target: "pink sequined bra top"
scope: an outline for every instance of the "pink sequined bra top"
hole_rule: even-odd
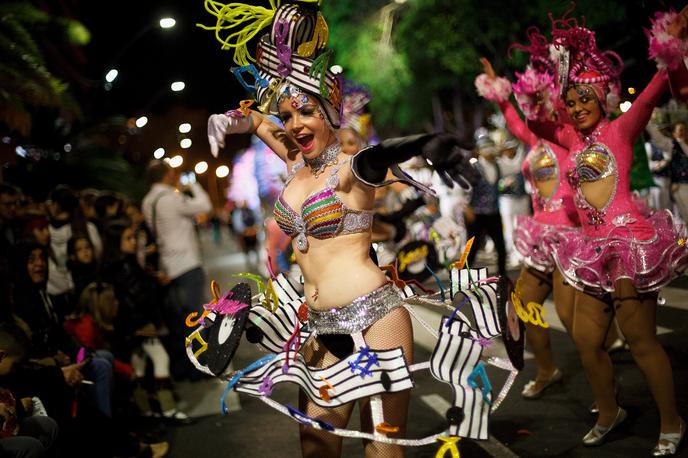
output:
[[[579,184],[598,181],[617,174],[617,166],[615,158],[607,145],[596,140],[596,134],[586,140],[583,147],[575,155],[573,169],[569,171],[568,176],[569,183],[575,190],[575,202],[577,207],[584,212],[588,223],[596,228],[602,226],[605,222],[605,216],[610,206],[615,199],[618,186],[618,182],[614,183],[613,188],[604,206],[600,208],[593,207],[586,199]]]
[[[337,195],[335,191],[339,184],[339,178],[337,173],[342,166],[349,163],[349,158],[331,168],[330,174],[323,189],[308,196],[302,204],[300,212],[295,211],[284,199],[282,190],[274,206],[274,216],[279,227],[289,236],[296,239],[296,246],[302,253],[308,249],[308,236],[321,240],[332,238],[342,235],[369,231],[372,227],[373,217],[373,210],[353,210],[348,208]],[[285,189],[298,171],[305,166],[302,162],[294,165],[285,185]]]
[[[556,145],[540,140],[532,147],[523,163],[522,173],[531,184],[532,189],[531,196],[534,212],[534,216],[537,221],[547,224],[569,226],[580,226],[573,199],[573,191],[562,173],[569,165],[568,151]],[[542,195],[538,188],[538,184],[552,180],[556,180],[556,185],[548,196]]]
[[[541,182],[559,178],[559,169],[557,159],[549,145],[542,142],[540,142],[533,148],[533,152],[529,158],[529,165],[532,178],[535,182]]]
[[[613,175],[616,170],[614,157],[607,146],[601,143],[594,143],[587,146],[576,155],[575,160],[575,172],[578,182],[591,182],[600,180]]]

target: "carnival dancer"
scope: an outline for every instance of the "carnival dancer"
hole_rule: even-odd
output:
[[[279,115],[284,127],[279,127],[255,110],[238,110],[211,116],[209,123],[209,139],[212,153],[217,155],[227,134],[255,134],[269,146],[286,164],[290,173],[285,186],[275,205],[275,218],[282,230],[292,237],[296,260],[303,273],[309,328],[317,333],[318,338],[309,340],[300,351],[309,367],[327,368],[354,351],[354,342],[350,335],[361,331],[366,345],[377,350],[401,348],[408,365],[413,359],[413,339],[411,321],[400,294],[370,258],[372,211],[376,186],[383,184],[388,168],[420,154],[429,159],[437,170],[455,177],[465,167],[470,167],[466,159],[452,153],[453,137],[425,135],[387,140],[378,145],[362,150],[352,157],[344,153],[337,138],[341,92],[340,81],[329,70],[329,53],[324,49],[327,29],[321,13],[313,14],[314,2],[307,9],[299,4],[290,4],[279,8],[274,15],[272,35],[266,34],[260,41],[257,54],[259,73],[255,74],[258,100],[262,111]],[[302,424],[300,430],[303,457],[341,456],[341,437]],[[352,412],[353,402],[330,408],[318,406],[301,390],[299,398],[299,414],[335,427],[345,427]],[[409,395],[408,389],[381,395],[385,421],[397,428],[387,436],[404,437]],[[367,440],[365,444],[366,456],[403,456],[399,445]],[[371,404],[364,398],[360,405],[362,427],[371,432]],[[320,65],[320,82],[308,72]],[[315,42],[306,41],[313,26],[315,30]],[[293,53],[282,60],[276,54]]]
[[[476,86],[480,94],[488,100],[496,102],[505,119],[507,128],[530,149],[522,165],[522,173],[531,185],[534,216],[519,216],[513,236],[515,247],[523,257],[524,265],[516,282],[516,292],[523,304],[533,303],[541,305],[552,291],[556,310],[567,331],[571,331],[575,292],[564,280],[556,266],[552,253],[556,246],[555,241],[557,237],[576,230],[580,225],[573,201],[573,193],[564,173],[569,167],[569,155],[567,150],[556,144],[543,140],[530,131],[509,101],[512,85],[506,78],[497,77],[489,61],[482,57],[483,73],[476,78]],[[540,116],[550,116],[555,109],[552,99],[556,102],[555,71],[548,57],[547,41],[534,27],[528,31],[532,45],[527,49],[531,54],[531,64],[514,85],[514,90],[524,112],[531,120]],[[537,369],[536,378],[528,382],[522,391],[522,396],[527,399],[538,399],[548,387],[563,381],[563,374],[553,359],[548,329],[539,324],[526,322],[526,338],[535,358]],[[536,108],[533,100],[537,98],[547,101]]]
[[[660,211],[649,217],[643,216],[634,202],[629,187],[630,166],[633,155],[633,143],[646,125],[659,98],[667,87],[667,69],[675,68],[687,52],[685,9],[679,17],[674,13],[658,14],[653,23],[650,41],[650,54],[657,57],[659,70],[628,111],[613,121],[607,119],[618,99],[619,76],[623,62],[615,53],[598,50],[593,32],[579,25],[575,18],[553,20],[553,43],[559,54],[559,75],[564,103],[572,124],[559,125],[544,121],[533,122],[529,125],[536,134],[569,150],[574,165],[568,172],[582,229],[559,239],[555,260],[564,278],[583,293],[577,294],[573,323],[573,337],[580,353],[583,366],[594,393],[600,411],[596,424],[582,439],[586,446],[601,445],[609,433],[625,420],[627,412],[617,404],[613,386],[613,370],[610,358],[602,347],[606,330],[615,317],[629,345],[634,359],[644,374],[659,410],[661,423],[659,440],[652,452],[654,456],[674,455],[687,427],[677,412],[672,371],[668,357],[655,337],[657,291],[688,267],[684,228],[676,229],[670,211]],[[610,307],[600,307],[598,297],[610,293]]]

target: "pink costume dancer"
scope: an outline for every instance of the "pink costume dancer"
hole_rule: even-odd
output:
[[[536,133],[568,149],[575,165],[568,172],[583,230],[561,239],[555,257],[558,267],[567,280],[586,294],[577,294],[572,335],[581,354],[582,363],[599,407],[598,422],[582,439],[585,446],[601,445],[608,433],[625,420],[627,412],[617,405],[613,387],[613,369],[609,357],[602,347],[606,330],[614,315],[630,346],[633,357],[645,376],[660,413],[661,423],[659,440],[652,452],[654,456],[674,455],[685,432],[685,424],[677,414],[672,372],[668,358],[655,337],[656,298],[658,289],[688,267],[688,254],[685,247],[685,230],[674,226],[671,213],[664,211],[647,218],[640,213],[631,196],[629,182],[633,143],[648,121],[653,108],[667,86],[667,72],[661,68],[629,109],[613,122],[605,117],[614,106],[614,88],[618,88],[621,60],[615,53],[598,51],[593,32],[578,25],[575,18],[553,20],[553,42],[560,53],[559,76],[568,114],[574,125],[558,126],[552,123],[533,123]],[[657,29],[678,23],[675,12],[672,19],[660,14],[653,24],[653,36],[668,33]],[[614,307],[601,308],[591,295],[601,295],[610,292]],[[684,22],[676,36],[680,36],[686,29]]]
[[[534,212],[534,216],[519,216],[513,237],[516,248],[523,255],[525,265],[517,281],[516,291],[523,303],[533,302],[541,304],[553,290],[557,312],[568,331],[571,326],[575,294],[573,289],[564,282],[556,267],[552,252],[557,246],[556,241],[560,237],[576,230],[579,225],[571,188],[564,173],[568,168],[568,151],[560,146],[539,138],[531,132],[508,100],[512,85],[504,78],[496,78],[489,62],[485,59],[481,59],[486,72],[476,79],[477,91],[487,99],[497,103],[506,120],[507,127],[517,138],[531,148],[522,165],[522,173],[530,183],[533,190],[531,195]],[[547,41],[533,26],[528,31],[531,46],[514,45],[531,54],[529,66],[514,85],[517,100],[528,118],[549,117],[556,103],[555,68],[549,59]],[[548,387],[563,380],[563,374],[556,366],[552,356],[548,329],[526,322],[528,343],[537,363],[537,377],[525,385],[521,395],[527,399],[538,399]],[[536,105],[533,101],[544,97],[548,103]]]

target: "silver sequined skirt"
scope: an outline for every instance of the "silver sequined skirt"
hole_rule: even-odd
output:
[[[308,315],[309,328],[320,334],[349,334],[362,331],[370,326],[395,308],[403,305],[404,301],[398,289],[392,283],[388,283],[371,292],[355,299],[349,304],[342,307],[328,310],[315,310],[309,308]]]

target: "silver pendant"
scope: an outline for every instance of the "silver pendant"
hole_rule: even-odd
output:
[[[299,233],[299,234],[296,238],[296,245],[298,250],[302,252],[305,252],[308,248],[308,242],[305,234],[303,233]]]

